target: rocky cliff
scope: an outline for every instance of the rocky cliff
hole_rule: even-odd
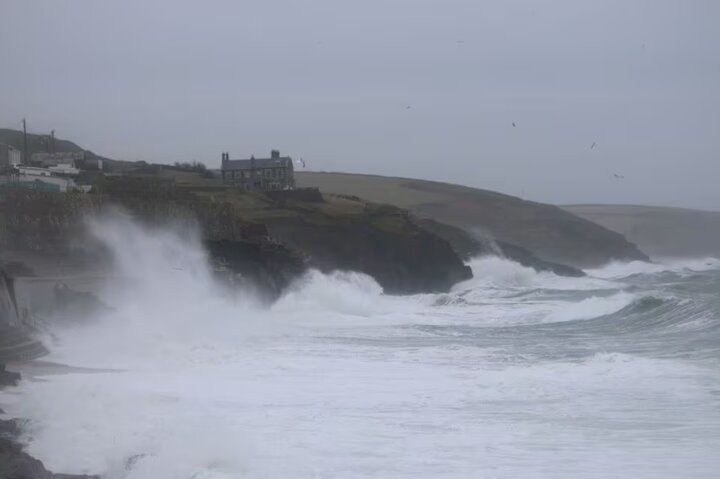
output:
[[[516,262],[524,266],[532,268],[539,272],[548,271],[561,276],[578,277],[586,276],[581,269],[566,265],[542,260],[531,252],[519,246],[485,237],[474,235],[460,228],[427,219],[417,219],[418,224],[425,229],[434,233],[449,242],[463,259],[468,260],[477,256],[500,256]]]
[[[0,191],[0,246],[6,259],[43,260],[61,270],[97,268],[109,265],[109,257],[85,234],[84,221],[89,215],[102,214],[119,205],[141,222],[154,225],[170,222],[199,228],[215,263],[231,269],[245,280],[253,282],[272,297],[277,296],[286,285],[310,266],[324,270],[345,269],[363,272],[375,278],[387,293],[412,293],[447,290],[455,283],[470,277],[471,273],[446,241],[420,228],[403,210],[339,198],[310,202],[245,192],[223,187],[180,188],[172,181],[156,178],[115,177],[98,184],[92,194],[60,194],[17,189]]]
[[[448,291],[454,284],[472,277],[472,272],[455,253],[447,241],[414,223],[401,209],[379,208],[375,211],[370,208],[365,219],[360,221],[342,221],[335,223],[319,224],[306,217],[276,218],[267,221],[271,234],[293,248],[307,253],[311,266],[324,271],[337,269],[359,271],[372,276],[384,289],[386,293],[405,294]]]

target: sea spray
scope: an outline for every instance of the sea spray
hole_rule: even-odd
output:
[[[301,279],[270,309],[225,293],[215,282],[197,238],[158,228],[141,228],[131,222],[114,220],[98,227],[98,235],[111,251],[124,286],[114,291],[114,310],[88,325],[54,329],[58,339],[49,359],[91,368],[113,367],[115,371],[76,372],[24,382],[15,393],[0,395],[0,405],[12,415],[31,419],[25,432],[29,451],[56,471],[105,474],[108,478],[351,477],[633,477],[638,478],[713,477],[717,472],[720,430],[718,326],[720,271],[704,268],[668,279],[654,272],[632,274],[626,278],[560,278],[549,273],[537,273],[498,257],[472,261],[476,279],[457,286],[448,296],[464,301],[439,303],[440,295],[386,296],[370,277],[347,272],[325,275],[313,271]]]

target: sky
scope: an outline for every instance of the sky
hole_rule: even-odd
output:
[[[541,202],[651,204],[720,210],[720,27],[720,2],[713,0],[257,0],[238,1],[128,0],[0,0],[0,127],[20,129],[24,117],[32,133],[50,132],[110,158],[153,162],[200,161],[218,169],[223,150],[235,158],[267,156],[272,148],[305,161],[308,170],[356,172],[439,180],[499,191]]]

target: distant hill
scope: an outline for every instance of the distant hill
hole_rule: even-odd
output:
[[[612,260],[622,260],[647,259],[644,253],[635,245],[626,240],[622,235],[556,206],[533,202],[495,192],[439,182],[412,179],[341,173],[296,172],[297,186],[317,186],[326,192],[356,196],[380,203],[387,203],[411,210],[415,215],[477,232],[488,234],[499,240],[517,245],[531,251],[544,260],[584,267],[598,266]]]
[[[568,211],[624,235],[653,257],[686,257],[711,256],[720,257],[720,212],[705,211],[679,208],[620,205],[572,205],[562,207]]]

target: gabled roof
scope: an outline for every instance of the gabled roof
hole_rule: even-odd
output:
[[[271,158],[256,158],[254,161],[254,168],[260,169],[265,168],[272,168],[287,167],[288,165],[292,165],[292,158],[285,156],[287,157]],[[236,160],[232,160],[224,161],[221,166],[222,170],[248,170],[253,168],[253,160],[249,159],[238,159]]]

